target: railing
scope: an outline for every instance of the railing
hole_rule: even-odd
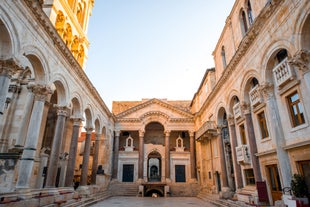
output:
[[[288,63],[287,58],[286,58],[274,68],[273,71],[274,76],[276,85],[279,87],[286,82],[292,79],[293,79],[293,74],[292,69]]]
[[[234,115],[236,119],[242,117],[242,112],[240,104],[240,102],[236,103],[233,107],[233,109]]]
[[[249,92],[250,100],[251,104],[253,107],[263,102],[263,98],[259,90],[259,85],[257,85]]]
[[[236,149],[236,153],[237,161],[239,162],[246,163],[250,163],[250,159],[249,150],[247,145],[239,145],[241,146],[237,146]]]
[[[203,134],[207,133],[211,134],[216,132],[217,130],[216,126],[214,121],[206,121],[198,130],[196,133],[196,139],[200,138]]]

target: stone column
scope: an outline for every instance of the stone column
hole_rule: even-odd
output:
[[[290,181],[291,183],[291,168],[289,160],[289,156],[287,152],[282,148],[285,144],[285,139],[283,129],[281,122],[279,113],[276,101],[274,97],[274,89],[273,85],[269,83],[268,85],[268,83],[261,86],[261,90],[263,94],[266,104],[267,115],[271,124],[269,129],[270,133],[270,134],[276,145],[277,157],[279,165],[280,173],[282,177],[282,187],[289,187],[291,186]]]
[[[257,146],[256,141],[253,124],[252,120],[251,113],[249,105],[243,103],[242,108],[244,114],[245,122],[246,134],[249,142],[250,154],[251,159],[254,173],[255,181],[262,181],[262,179],[259,162],[258,158],[255,154],[257,153]]]
[[[9,136],[10,132],[12,129],[12,123],[15,117],[15,113],[17,100],[19,95],[21,91],[21,88],[20,83],[15,83],[17,84],[12,84],[9,86],[8,93],[9,91],[7,99],[6,104],[9,104],[7,111],[4,115],[3,117],[4,125],[0,125],[0,138],[1,136],[0,143],[0,152],[4,153],[8,152],[9,144]]]
[[[119,151],[119,141],[120,131],[115,131],[114,144],[113,162],[113,171],[112,178],[117,179],[118,171],[118,167]]]
[[[6,101],[7,96],[10,82],[10,80],[14,74],[15,73],[19,70],[20,70],[19,65],[18,67],[13,59],[8,59],[6,60],[0,60],[0,118],[4,112]]]
[[[310,51],[302,49],[303,50],[299,50],[288,62],[296,68],[303,72],[304,79],[308,92],[309,95],[310,93]]]
[[[91,184],[95,185],[96,184],[96,180],[98,164],[99,151],[100,141],[101,134],[96,134],[95,147],[95,149],[93,157],[92,173],[91,178]]]
[[[26,137],[25,145],[20,162],[18,177],[16,188],[29,188],[30,179],[33,174],[33,167],[40,133],[45,101],[49,98],[48,94],[52,94],[52,90],[48,87],[44,85],[37,85],[33,88],[33,92],[35,95],[35,99],[33,107],[29,125]]]
[[[73,124],[73,129],[72,134],[70,147],[69,152],[68,162],[66,174],[65,185],[67,187],[73,187],[74,183],[73,182],[74,177],[74,173],[76,158],[77,151],[78,141],[79,134],[82,120],[82,118],[72,118]]]
[[[139,161],[138,174],[138,178],[140,181],[143,180],[143,176],[144,162],[144,131],[140,130],[139,133]]]
[[[228,186],[227,171],[226,164],[225,151],[224,147],[221,133],[220,133],[217,139],[218,139],[218,144],[221,158],[220,161],[221,169],[222,187],[227,188]],[[218,130],[221,132],[222,128],[220,126]]]
[[[82,165],[82,170],[81,175],[80,186],[86,186],[87,184],[88,172],[89,158],[90,154],[91,140],[91,136],[93,129],[92,127],[85,128],[86,130],[86,138],[85,140],[84,151]]]
[[[66,117],[68,116],[68,108],[65,106],[56,106],[57,110],[57,118],[56,122],[55,131],[52,144],[51,153],[49,159],[48,169],[47,172],[46,184],[46,188],[52,187],[51,188],[55,187],[55,185],[57,173],[59,161],[61,145],[62,145],[62,140],[64,132],[65,126]]]
[[[170,131],[165,131],[165,174],[166,180],[169,179],[170,179]]]
[[[15,146],[17,148],[21,148],[24,146],[26,137],[27,131],[28,126],[31,115],[31,111],[33,106],[34,100],[34,96],[33,89],[35,85],[33,83],[29,83],[27,86],[28,92],[24,106],[24,110],[23,118],[22,118],[20,126],[18,130],[17,140]]]
[[[230,117],[232,116],[228,117],[228,125],[229,129],[231,146],[232,150],[232,155],[234,171],[235,181],[236,189],[244,188],[243,187],[242,177],[241,168],[239,164],[238,164],[236,155],[237,139],[235,125],[234,117]]]
[[[191,179],[195,179],[195,180],[197,179],[196,172],[196,167],[195,150],[195,143],[194,132],[192,131],[189,132],[190,140],[190,155],[191,171]]]

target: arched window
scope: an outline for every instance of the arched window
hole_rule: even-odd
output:
[[[245,11],[242,9],[241,11],[240,18],[241,28],[243,35],[243,36],[247,33],[248,29],[247,19]]]
[[[286,49],[283,49],[279,51],[276,55],[276,57],[277,63],[281,63],[284,59],[288,57],[288,54]]]
[[[175,146],[176,152],[184,152],[184,148],[185,148],[183,144],[183,140],[181,136],[179,134],[179,136],[176,140],[176,148]]]
[[[256,78],[252,78],[251,83],[251,88],[253,88],[260,83],[258,81]]]
[[[223,45],[222,48],[221,52],[222,60],[223,68],[225,69],[227,65],[226,59],[225,48]]]
[[[126,142],[125,151],[133,151],[134,148],[133,143],[133,138],[129,135],[127,139],[126,138]]]
[[[247,11],[248,17],[248,21],[251,26],[253,23],[253,17],[251,5],[250,0],[248,0]]]
[[[56,18],[55,27],[58,33],[62,36],[64,32],[65,21],[65,17],[62,11],[58,11]]]

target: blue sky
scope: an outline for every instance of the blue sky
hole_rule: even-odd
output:
[[[107,106],[111,109],[112,101],[139,100],[143,98],[166,98],[170,100],[191,100],[198,88],[206,69],[214,66],[212,54],[233,4],[235,0],[219,0],[215,1],[205,0],[96,0],[88,28],[88,36],[90,43],[86,72],[93,84],[101,95]]]

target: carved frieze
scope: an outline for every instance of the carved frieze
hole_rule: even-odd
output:
[[[310,62],[310,51],[301,49],[303,50],[300,50],[288,61],[291,65],[304,72],[308,71],[310,67],[309,68]]]

